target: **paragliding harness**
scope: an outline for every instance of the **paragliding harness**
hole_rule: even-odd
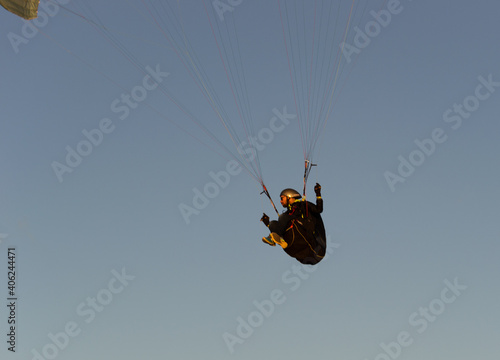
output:
[[[301,200],[301,204],[294,206],[290,215],[293,216],[289,226],[283,235],[283,239],[289,245],[283,250],[289,255],[295,258],[300,262],[304,264],[316,264],[324,258],[326,250],[326,236],[323,222],[320,214],[312,211],[307,211],[308,207],[315,205]]]
[[[300,262],[304,264],[316,264],[324,258],[326,250],[326,234],[323,222],[320,213],[315,211],[310,211],[309,207],[316,208],[316,206],[306,200],[306,183],[311,167],[316,165],[307,160],[305,162],[303,199],[289,209],[289,214],[292,218],[288,227],[282,235],[288,246],[283,250],[289,255],[295,258]],[[279,217],[279,213],[265,185],[262,182],[263,192],[270,200]]]

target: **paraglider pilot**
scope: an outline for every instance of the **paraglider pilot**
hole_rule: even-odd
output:
[[[320,215],[323,210],[323,201],[321,197],[321,187],[317,182],[314,188],[316,196],[316,204],[303,200],[301,195],[296,190],[288,188],[282,191],[280,195],[280,203],[287,210],[279,216],[278,220],[270,221],[269,217],[264,213],[261,220],[270,230],[270,235],[261,239],[266,243],[272,246],[280,245],[288,254],[304,264],[314,264],[320,261],[324,256],[326,248],[326,237],[323,223]]]

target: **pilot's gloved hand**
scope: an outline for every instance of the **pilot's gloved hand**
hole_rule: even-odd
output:
[[[318,183],[317,182],[314,188],[315,193],[317,197],[320,197],[321,195],[321,185]]]
[[[267,226],[269,226],[269,216],[264,213],[263,214],[263,215],[261,219],[260,220]]]

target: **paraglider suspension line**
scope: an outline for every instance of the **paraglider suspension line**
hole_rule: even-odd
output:
[[[272,205],[278,216],[279,216],[279,213],[269,193],[265,185],[262,182],[263,192],[262,190],[261,194],[265,194],[269,199],[270,200]]]
[[[308,178],[308,177],[313,166],[317,166],[317,164],[310,163],[312,162],[308,160],[305,160],[304,178],[303,183],[303,196],[305,199],[306,195],[306,185]]]
[[[303,185],[303,201],[305,202],[306,206],[305,205],[306,211],[306,217],[308,217],[308,209],[306,195],[306,185],[308,178],[308,177],[313,166],[317,166],[317,164],[314,164],[310,161],[306,159],[305,162],[304,176]]]

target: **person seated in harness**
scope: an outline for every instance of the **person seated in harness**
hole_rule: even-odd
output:
[[[286,189],[281,192],[280,197],[280,204],[288,209],[279,216],[278,220],[270,221],[268,216],[264,213],[261,220],[270,230],[270,235],[261,239],[267,244],[273,246],[280,245],[287,254],[295,258],[300,262],[306,264],[315,264],[320,261],[324,257],[326,249],[326,236],[321,214],[323,210],[323,201],[321,197],[321,186],[317,183],[314,188],[316,196],[316,204],[303,200],[301,195],[294,189]]]

